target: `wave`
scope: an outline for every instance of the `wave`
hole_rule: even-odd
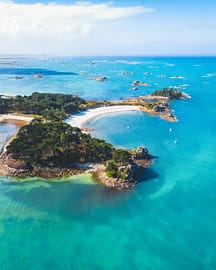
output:
[[[114,61],[110,61],[110,63],[119,63],[132,65],[136,65],[137,63],[137,65],[142,64],[144,63],[141,61],[134,61],[120,60],[112,60]]]
[[[175,67],[177,65],[169,63],[164,63],[165,66],[171,67]]]
[[[215,77],[216,75],[216,73],[209,73],[204,75],[201,77],[206,78]]]
[[[168,78],[175,79],[186,79],[184,78],[186,77],[177,75],[175,76],[171,76]]]

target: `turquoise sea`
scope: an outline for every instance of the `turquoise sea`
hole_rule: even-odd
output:
[[[92,58],[2,57],[0,61],[0,93],[21,94],[30,94],[35,91],[59,93],[75,93],[86,99],[122,99],[127,97],[144,95],[154,90],[169,86],[179,87],[191,95],[192,99],[172,102],[172,106],[179,121],[173,124],[141,112],[128,112],[111,114],[94,119],[89,125],[95,129],[92,135],[105,139],[119,147],[134,148],[140,145],[146,146],[152,154],[158,157],[151,168],[147,169],[141,183],[131,191],[114,191],[94,183],[89,175],[77,176],[68,181],[52,183],[41,179],[30,179],[23,182],[16,182],[11,179],[0,176],[0,270],[54,269],[99,270],[174,270],[216,270],[216,105],[215,101],[216,89],[216,58],[211,57],[177,58],[111,57],[96,57]],[[3,145],[6,139],[18,129],[11,123],[0,125],[0,145]],[[133,80],[139,80],[152,85],[148,87],[141,87],[136,91],[130,90]],[[105,82],[100,82],[89,79],[101,75],[109,79]],[[36,73],[44,74],[43,78],[39,79],[31,77]],[[23,76],[23,79],[15,80],[14,76]],[[123,75],[122,72],[132,72],[128,75]],[[181,75],[184,78],[169,78]]]

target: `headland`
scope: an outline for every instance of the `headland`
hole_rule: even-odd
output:
[[[131,188],[139,182],[139,178],[145,168],[151,164],[152,156],[149,154],[148,149],[142,146],[132,150],[118,149],[112,145],[103,140],[94,138],[89,134],[81,130],[89,121],[98,116],[109,113],[113,113],[125,111],[142,111],[160,116],[163,119],[170,121],[176,121],[175,117],[172,113],[170,105],[168,101],[175,99],[188,98],[180,92],[168,89],[162,89],[157,94],[153,93],[151,101],[146,101],[145,97],[132,98],[120,101],[87,101],[82,99],[75,95],[52,94],[34,93],[30,96],[18,96],[6,99],[0,99],[1,109],[0,113],[3,113],[0,119],[2,122],[10,120],[22,121],[24,123],[16,135],[9,140],[0,156],[0,174],[15,177],[32,177],[34,176],[46,178],[60,177],[77,174],[85,172],[90,172],[104,185],[117,189],[126,189]]]

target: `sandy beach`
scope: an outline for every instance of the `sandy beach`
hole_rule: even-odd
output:
[[[0,123],[14,121],[18,122],[19,121],[23,122],[27,122],[27,123],[33,120],[34,118],[32,117],[20,115],[10,114],[2,114],[4,115],[0,115]]]
[[[72,126],[82,128],[84,128],[86,123],[92,120],[96,117],[107,114],[112,113],[127,111],[139,111],[141,107],[137,106],[132,106],[120,105],[118,106],[111,106],[101,107],[93,109],[86,110],[86,111],[75,114],[69,118],[68,118],[66,122]]]

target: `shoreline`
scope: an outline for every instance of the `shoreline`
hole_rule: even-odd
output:
[[[39,178],[44,179],[51,182],[61,182],[65,181],[65,177],[69,177],[84,174],[89,174],[93,178],[95,183],[99,183],[101,185],[118,190],[123,190],[130,189],[136,186],[139,182],[139,177],[143,172],[145,168],[149,167],[153,160],[145,160],[144,164],[140,165],[137,161],[136,167],[136,171],[133,176],[133,180],[126,180],[118,178],[108,177],[106,174],[105,165],[101,163],[89,163],[89,162],[82,164],[73,164],[76,166],[70,168],[52,167],[53,168],[47,167],[35,167],[31,169],[25,168],[16,168],[10,167],[7,163],[9,158],[4,150],[0,156],[0,175],[13,178],[17,181],[34,178],[36,177]]]
[[[36,177],[52,182],[61,182],[65,181],[65,177],[69,177],[84,174],[89,174],[93,178],[95,183],[99,183],[101,185],[118,190],[124,190],[131,189],[136,186],[139,182],[139,177],[143,172],[145,168],[151,166],[154,157],[149,156],[138,159],[132,163],[128,163],[127,166],[130,166],[130,177],[127,179],[115,178],[107,176],[106,172],[106,168],[104,164],[99,162],[95,162],[75,163],[70,167],[27,167],[17,164],[11,154],[7,155],[7,147],[10,143],[16,136],[16,133],[7,140],[0,154],[0,175],[13,178],[18,181],[26,179],[32,179]],[[15,161],[14,165],[10,164],[14,162]]]
[[[107,106],[91,109],[85,110],[87,111],[80,112],[69,117],[66,121],[66,123],[70,124],[72,126],[80,128],[87,128],[84,125],[92,120],[97,117],[100,116],[112,113],[124,112],[131,111],[141,111],[140,106],[128,105],[114,105],[112,106]]]
[[[30,122],[35,118],[33,117],[23,115],[11,114],[1,114],[0,117],[0,123],[15,122],[15,123],[17,122],[28,123]]]
[[[107,177],[104,164],[100,163],[94,163],[74,164],[75,166],[70,167],[66,168],[58,167],[34,167],[30,168],[26,167],[21,164],[16,164],[16,162],[11,155],[7,155],[7,147],[10,143],[16,136],[14,133],[7,141],[2,150],[0,154],[0,174],[5,176],[14,178],[18,180],[22,178],[32,178],[37,177],[49,180],[50,181],[57,181],[55,180],[62,181],[60,179],[65,177],[77,175],[82,174],[88,174],[90,173],[95,180],[96,183],[99,183],[107,187],[112,188],[119,190],[130,189],[134,187],[138,183],[138,179],[133,178],[129,180],[124,180],[119,178]],[[111,113],[126,111],[141,111],[140,106],[128,105],[114,105],[112,106],[100,107],[92,109],[82,112],[77,115],[71,117],[77,120],[77,116],[78,118],[77,125],[81,126],[92,119],[100,115]],[[22,123],[24,125],[32,121],[33,117],[30,117],[23,115],[10,114],[0,115],[0,123],[11,121],[16,121]],[[135,170],[142,171],[146,166],[135,165]]]
[[[148,109],[143,105],[145,104],[135,105],[114,105],[116,104],[111,105],[102,107],[98,107],[79,112],[70,116],[71,117],[67,118],[65,122],[70,125],[74,127],[77,127],[81,129],[85,132],[89,132],[93,130],[89,129],[87,124],[91,121],[100,116],[106,115],[108,114],[121,112],[138,111],[146,113],[150,115],[153,115],[158,116],[162,119],[171,122],[177,122],[177,118],[175,116],[171,115],[171,111],[161,112],[156,112],[150,109]]]
[[[178,121],[177,117],[173,115],[168,112],[164,113],[159,112],[155,112],[146,108],[143,106],[139,109],[142,111],[150,115],[157,116],[161,117],[160,118],[160,119],[165,120],[171,122],[176,122]]]
[[[141,160],[146,162],[136,162],[136,158],[132,158],[133,162],[125,164],[119,167],[120,169],[120,173],[113,176],[107,176],[106,169],[103,163],[91,164],[72,164],[72,167],[29,167],[13,158],[12,154],[7,155],[7,146],[16,135],[15,133],[6,143],[0,156],[0,174],[17,178],[24,177],[40,177],[48,179],[57,178],[61,178],[67,176],[77,175],[83,173],[90,173],[103,185],[117,189],[126,189],[134,187],[139,182],[137,177],[143,170],[143,169],[149,166],[149,160],[152,159],[146,150],[143,148],[141,152]],[[177,118],[172,113],[170,105],[167,101],[171,101],[168,97],[160,96],[152,96],[149,95],[136,98],[132,98],[122,101],[115,101],[98,103],[96,107],[86,109],[69,116],[64,122],[74,127],[80,128],[82,131],[87,133],[91,131],[86,125],[97,117],[113,113],[137,111],[146,113],[152,115],[158,116],[162,119],[172,122],[176,122]],[[10,122],[19,123],[20,127],[29,123],[37,116],[33,114],[30,115],[17,113],[1,114],[0,117],[0,123],[5,123]],[[184,93],[181,98],[190,98],[190,96]],[[125,178],[121,178],[122,172]],[[140,157],[140,148],[138,154]],[[151,101],[146,103],[145,100]]]

